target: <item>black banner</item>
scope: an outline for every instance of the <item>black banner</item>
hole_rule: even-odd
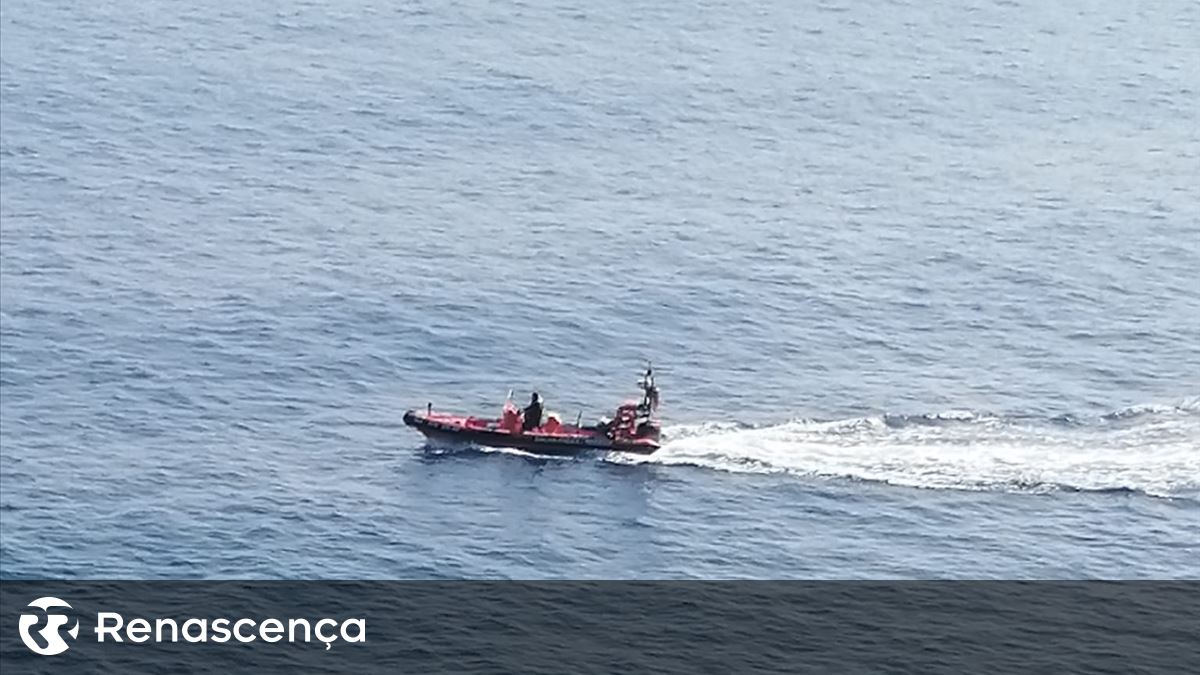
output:
[[[1200,672],[1200,582],[214,582],[54,582],[8,581],[0,583],[0,662],[5,673],[235,673],[240,672],[371,673],[716,673],[1159,673]]]

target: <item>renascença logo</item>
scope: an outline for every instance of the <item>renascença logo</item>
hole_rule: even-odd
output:
[[[30,650],[40,655],[50,656],[59,654],[69,649],[69,644],[64,640],[61,629],[66,626],[71,617],[62,613],[50,612],[51,608],[62,608],[71,609],[70,605],[58,598],[47,596],[36,599],[29,603],[28,607],[39,609],[42,613],[23,613],[19,619],[19,630],[21,639]],[[79,624],[77,619],[73,626],[65,632],[73,639],[78,638]],[[47,625],[36,632],[32,632],[33,627],[41,622],[44,616]],[[34,635],[40,636],[45,643],[44,646],[34,639]]]
[[[285,640],[290,643],[318,641],[328,650],[339,640],[349,643],[366,643],[366,621],[362,618],[349,618],[340,621],[329,617],[312,620],[301,618],[267,618],[260,620],[248,617],[236,618],[133,618],[127,621],[122,614],[114,612],[98,612],[92,630],[98,643],[113,642],[145,643],[150,642],[226,643],[231,641],[245,643],[258,641],[273,643]],[[37,599],[27,605],[43,612],[21,614],[19,621],[19,631],[22,640],[29,649],[37,654],[50,656],[65,652],[70,646],[61,635],[71,616],[58,612],[50,612],[51,608],[72,608],[69,604],[58,598],[46,596]],[[73,640],[78,638],[81,623],[77,620],[66,632]],[[37,631],[33,630],[44,618],[46,625]]]

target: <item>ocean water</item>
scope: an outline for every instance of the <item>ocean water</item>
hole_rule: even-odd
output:
[[[1186,0],[1155,3],[911,2],[456,2],[146,3],[6,0],[0,13],[0,576],[86,578],[880,578],[1200,577],[1200,4]],[[497,412],[507,390],[539,390],[562,416],[595,418],[629,395],[645,359],[659,371],[667,445],[650,458],[610,455],[557,460],[495,450],[433,448],[399,422],[406,407]]]

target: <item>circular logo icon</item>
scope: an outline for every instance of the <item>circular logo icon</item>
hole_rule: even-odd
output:
[[[55,608],[71,609],[71,605],[57,598],[48,596],[39,598],[29,603],[28,607],[42,610],[36,613],[22,613],[19,620],[19,630],[21,639],[30,650],[40,655],[51,656],[64,652],[70,647],[61,634],[71,617],[58,611],[50,611]],[[77,638],[80,623],[76,620],[73,626],[65,632],[73,639]],[[44,621],[46,625],[38,630],[33,629]]]

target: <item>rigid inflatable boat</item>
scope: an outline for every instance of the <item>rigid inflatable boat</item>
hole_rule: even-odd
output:
[[[434,411],[431,403],[424,411],[408,410],[403,417],[405,424],[417,430],[433,441],[447,441],[479,446],[513,448],[541,455],[574,455],[587,452],[610,451],[650,454],[660,448],[661,424],[657,418],[659,391],[655,385],[652,370],[649,366],[639,382],[642,393],[640,400],[626,402],[617,407],[614,417],[591,426],[564,424],[553,414],[537,425],[526,424],[524,413],[513,404],[510,396],[505,402],[501,418],[486,418]]]

